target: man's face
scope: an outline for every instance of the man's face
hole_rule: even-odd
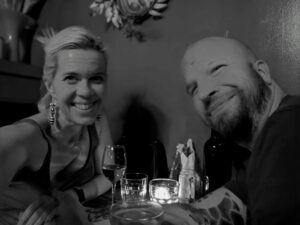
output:
[[[251,60],[243,49],[233,43],[222,40],[208,40],[198,43],[188,50],[183,61],[183,68],[187,91],[190,96],[192,96],[195,107],[202,119],[208,126],[217,131],[226,138],[238,141],[246,141],[251,140],[253,132],[257,125],[255,119],[257,115],[262,113],[265,109],[268,97],[268,88],[261,77],[251,66]]]
[[[102,54],[94,50],[89,50],[76,49],[72,50],[64,50],[57,55],[57,69],[52,82],[49,87],[51,95],[56,102],[59,109],[58,118],[61,123],[68,124],[74,124],[87,125],[93,123],[99,113],[105,88],[106,74],[106,65],[104,57]]]

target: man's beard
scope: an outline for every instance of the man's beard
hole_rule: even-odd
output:
[[[242,90],[238,90],[238,94],[240,101],[240,103],[235,114],[230,116],[230,119],[225,115],[221,117],[217,120],[212,122],[212,128],[219,132],[225,139],[230,140],[237,142],[248,142],[252,140],[255,131],[257,127],[257,117],[263,113],[266,109],[271,93],[270,89],[261,77],[257,73],[253,76],[257,76],[255,84],[253,90],[249,90],[248,94]]]

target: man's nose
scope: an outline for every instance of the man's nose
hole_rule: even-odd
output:
[[[217,92],[217,90],[213,89],[206,89],[206,90],[200,93],[200,97],[199,97],[203,104],[205,108],[209,107],[214,96]]]
[[[198,91],[199,95],[198,95],[200,99],[200,100],[204,101],[212,97],[217,93],[217,89],[215,85],[213,83],[209,82],[204,82],[200,85],[199,86],[199,93]]]

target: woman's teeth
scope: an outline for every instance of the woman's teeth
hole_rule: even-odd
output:
[[[93,104],[77,104],[79,103],[75,104],[75,107],[81,110],[87,110],[91,108]]]

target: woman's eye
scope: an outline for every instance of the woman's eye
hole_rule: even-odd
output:
[[[69,83],[75,83],[79,80],[78,79],[76,76],[72,75],[69,75],[65,77],[64,80],[65,81],[67,81]]]
[[[106,76],[104,75],[99,75],[91,77],[91,81],[95,82],[96,83],[102,83],[106,80]]]

